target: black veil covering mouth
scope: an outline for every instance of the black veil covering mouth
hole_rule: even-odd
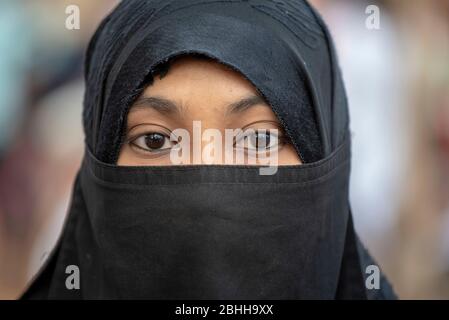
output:
[[[328,30],[317,14],[305,1],[273,0],[191,0],[147,1],[123,0],[100,25],[89,44],[85,67],[86,89],[83,113],[87,152],[75,182],[69,213],[60,240],[22,298],[139,298],[164,299],[357,299],[394,297],[389,284],[383,279],[381,291],[370,291],[365,288],[364,269],[373,262],[354,232],[348,198],[350,159],[349,120],[345,92],[335,53]],[[184,54],[198,54],[210,57],[238,71],[253,84],[270,105],[289,136],[305,165],[294,168],[278,168],[279,175],[263,177],[252,175],[250,169],[242,176],[242,168],[195,167],[188,170],[122,167],[115,166],[122,141],[128,109],[143,90],[154,69],[161,63]],[[64,269],[69,265],[78,265],[81,271],[81,290],[68,290],[65,285],[67,276]]]

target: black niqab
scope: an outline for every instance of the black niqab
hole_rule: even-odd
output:
[[[74,187],[71,206],[61,237],[50,258],[23,298],[139,298],[162,299],[315,299],[392,297],[388,284],[384,282],[383,295],[365,291],[364,266],[371,261],[354,234],[348,198],[350,151],[349,121],[345,93],[333,46],[327,29],[315,11],[305,1],[213,0],[131,1],[124,1],[101,23],[88,48],[85,68],[86,90],[83,113],[86,136],[86,153]],[[244,166],[120,167],[115,166],[122,141],[128,109],[149,82],[153,72],[160,64],[185,54],[199,54],[216,60],[238,71],[252,83],[271,106],[293,143],[305,165],[280,167],[274,176],[260,176],[257,168]],[[81,290],[68,290],[65,285],[67,265],[77,265],[81,272]]]

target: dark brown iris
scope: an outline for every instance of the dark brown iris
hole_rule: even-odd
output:
[[[145,143],[148,148],[153,149],[158,149],[162,148],[165,142],[165,136],[161,134],[157,133],[152,133],[145,136]]]

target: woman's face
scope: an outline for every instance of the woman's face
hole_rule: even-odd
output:
[[[290,165],[301,164],[299,157],[288,139],[274,113],[250,82],[238,73],[219,63],[204,59],[187,56],[175,60],[170,66],[168,73],[163,77],[155,76],[153,84],[147,87],[131,108],[127,116],[126,137],[120,151],[118,165],[173,165],[171,151],[179,150],[180,146],[190,148],[187,159],[183,164],[260,164],[258,154],[272,155],[275,151],[278,165]],[[225,154],[237,150],[244,151],[244,163],[240,163],[235,156],[226,158]],[[226,131],[235,133],[231,143],[225,141],[228,137]],[[188,138],[175,133],[182,132],[190,134]],[[211,148],[212,141],[215,147]],[[223,141],[218,141],[220,136]]]

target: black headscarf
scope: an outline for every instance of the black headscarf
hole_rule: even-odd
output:
[[[354,234],[348,198],[350,147],[348,109],[343,85],[330,35],[319,16],[305,1],[282,0],[179,0],[151,1],[125,0],[101,23],[88,48],[85,69],[86,89],[83,114],[86,137],[86,150],[83,162],[75,183],[70,210],[60,239],[51,256],[23,298],[133,298],[238,299],[355,298],[394,297],[388,283],[382,282],[382,290],[368,292],[365,287],[364,267],[372,262]],[[115,165],[123,139],[128,110],[152,78],[157,67],[173,58],[188,54],[196,54],[209,57],[239,72],[251,82],[270,105],[290,138],[305,165],[280,167],[274,176],[261,176],[256,168],[247,166],[119,167]],[[69,291],[65,285],[67,265],[77,265],[81,272],[81,289]]]

